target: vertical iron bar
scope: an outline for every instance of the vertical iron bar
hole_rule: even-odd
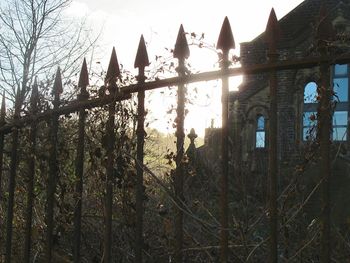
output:
[[[221,191],[220,196],[221,225],[220,238],[220,244],[221,252],[220,254],[221,262],[228,262],[228,238],[229,234],[228,229],[228,187],[229,182],[228,179],[228,135],[228,112],[229,82],[229,78],[226,76],[222,78],[222,129],[221,138],[222,174],[220,180],[220,187]],[[229,55],[229,50],[223,50],[223,56],[221,66],[222,71],[227,71],[229,64],[228,53]]]
[[[333,111],[332,106],[332,88],[330,85],[330,67],[329,63],[325,62],[320,64],[320,72],[321,84],[318,88],[318,92],[320,98],[318,110],[318,137],[320,144],[320,162],[321,178],[323,181],[321,187],[321,198],[323,207],[321,217],[321,257],[320,259],[321,263],[326,263],[331,262],[331,233],[330,210],[330,193],[331,171],[331,159],[330,155],[331,147],[331,140],[332,118]],[[317,29],[317,45],[319,52],[322,56],[328,55],[329,49],[329,45],[334,39],[335,35],[332,23],[327,14],[324,4],[322,4],[320,9],[319,22]]]
[[[277,195],[278,190],[277,181],[278,171],[277,148],[278,139],[277,116],[278,107],[277,106],[277,79],[276,70],[274,69],[269,72],[269,93],[270,97],[269,114],[268,152],[268,167],[269,189],[269,206],[270,240],[269,263],[278,263],[278,218]],[[278,58],[277,47],[276,49],[277,41],[280,36],[280,30],[274,9],[272,7],[269,17],[265,33],[265,40],[268,45],[267,55],[269,63],[275,63]]]
[[[106,126],[107,146],[106,150],[107,156],[106,186],[105,207],[105,216],[104,255],[104,263],[111,263],[112,259],[112,226],[113,202],[114,168],[114,161],[115,157],[114,153],[115,141],[115,134],[114,130],[115,122],[115,100],[109,104],[108,109],[108,118]],[[108,91],[114,97],[117,91],[117,86],[116,82],[119,75],[120,75],[119,66],[115,50],[113,47],[110,63],[107,71],[106,80]]]
[[[45,252],[46,262],[50,263],[52,260],[53,237],[54,223],[54,216],[55,194],[58,175],[57,150],[58,136],[59,115],[57,112],[60,102],[60,94],[62,91],[62,82],[61,75],[59,67],[57,70],[55,82],[53,91],[54,95],[53,107],[54,111],[52,114],[51,123],[51,127],[49,132],[50,144],[51,144],[50,148],[48,184],[47,195],[47,205],[46,218],[47,230],[46,237]]]
[[[0,209],[4,201],[3,200],[2,178],[3,172],[3,165],[4,145],[4,140],[5,134],[4,132],[0,132]],[[5,105],[5,91],[3,94],[1,107],[0,114],[0,127],[4,125],[5,125],[6,106]],[[3,222],[1,219],[5,219],[3,215],[0,217],[0,258],[2,258],[3,248],[3,231],[2,233],[3,227]]]
[[[138,107],[137,111],[138,115],[137,124],[137,161],[136,168],[137,172],[136,193],[136,231],[135,254],[135,262],[142,262],[143,244],[143,220],[144,206],[143,202],[144,198],[143,172],[144,152],[144,146],[145,132],[144,128],[145,114],[145,92],[142,86],[146,80],[144,72],[145,66],[149,66],[148,56],[143,35],[141,37],[135,61],[135,68],[138,66],[139,72],[137,79],[140,85],[140,89],[138,92]]]
[[[136,262],[142,262],[143,238],[143,212],[144,208],[143,203],[144,188],[143,183],[143,162],[144,154],[143,156],[144,144],[144,137],[145,133],[144,128],[144,119],[145,109],[144,107],[145,91],[138,91],[138,113],[137,136],[137,171],[136,194],[136,254]],[[140,69],[138,79],[140,84],[144,83],[144,78],[142,70]]]
[[[84,162],[85,136],[85,126],[86,112],[84,108],[79,109],[78,132],[78,137],[76,159],[75,168],[76,186],[75,184],[76,203],[74,211],[74,236],[73,255],[73,259],[75,263],[81,262],[80,248],[81,246],[81,225],[82,209],[83,187]],[[84,59],[81,71],[78,85],[81,89],[80,93],[78,96],[78,101],[83,101],[88,99],[89,95],[86,88],[89,84],[88,74],[87,69],[86,60]]]
[[[228,195],[229,183],[228,176],[229,166],[228,137],[228,123],[229,107],[228,103],[229,91],[229,82],[228,71],[230,63],[229,58],[229,50],[235,48],[235,43],[228,17],[225,17],[219,36],[216,48],[222,50],[222,57],[220,63],[221,71],[225,74],[222,78],[222,117],[221,140],[221,169],[222,167],[220,182],[220,221],[221,225],[220,232],[220,262],[226,263],[229,259],[229,255],[228,242],[229,238],[228,223],[229,206],[228,205]]]
[[[104,262],[107,263],[111,263],[112,235],[112,217],[113,195],[113,186],[114,164],[114,153],[115,135],[114,131],[115,119],[115,102],[112,102],[108,108],[108,118],[106,130],[108,140],[107,151],[107,167],[106,190],[106,201],[105,214],[106,212],[105,233]]]
[[[175,187],[175,194],[179,207],[176,212],[175,224],[176,232],[176,237],[175,262],[179,263],[183,261],[183,255],[182,251],[183,245],[183,217],[182,204],[184,200],[183,187],[183,167],[184,145],[184,140],[185,136],[184,129],[184,124],[185,92],[185,87],[183,83],[178,84],[177,97],[177,107],[176,136],[177,140],[176,145],[177,152],[176,159]],[[185,66],[184,59],[179,59],[178,73],[181,78],[185,75]]]
[[[11,261],[12,246],[13,222],[14,198],[15,192],[16,176],[16,172],[18,161],[18,142],[19,132],[18,128],[14,128],[12,135],[12,145],[10,165],[9,184],[8,193],[9,195],[7,213],[6,239],[6,246],[5,263],[10,263]],[[20,89],[17,90],[15,106],[14,119],[15,120],[19,119],[20,112],[21,106],[21,94]]]
[[[270,102],[269,113],[269,117],[270,121],[269,126],[269,134],[268,138],[269,143],[268,148],[268,172],[270,184],[269,187],[270,196],[269,201],[270,233],[270,263],[277,263],[278,237],[278,222],[277,199],[277,157],[277,82],[276,71],[274,70],[270,72],[269,81]],[[274,50],[270,50],[268,54],[269,61],[272,63],[276,61],[279,55]]]
[[[185,135],[184,130],[185,108],[185,83],[181,80],[178,85],[177,96],[177,107],[176,128],[176,146],[177,150],[176,157],[176,166],[174,182],[174,186],[176,201],[178,203],[175,209],[175,250],[174,261],[177,263],[183,263],[183,204],[184,200],[183,185],[183,179],[184,173],[183,168],[184,146],[184,141]],[[173,54],[178,60],[178,64],[177,71],[180,78],[184,78],[186,74],[185,59],[188,58],[190,53],[184,29],[181,24],[178,34]]]
[[[24,254],[23,261],[29,263],[31,254],[31,245],[32,241],[31,237],[32,227],[32,217],[34,197],[34,188],[35,166],[36,140],[37,138],[37,122],[33,121],[31,124],[30,129],[29,141],[30,145],[30,156],[28,162],[28,171],[27,194],[27,204],[26,211],[25,234]],[[37,83],[36,79],[32,89],[31,100],[31,114],[35,115],[37,112],[38,94]]]
[[[332,121],[331,110],[331,90],[329,82],[330,78],[329,67],[325,62],[320,65],[321,80],[320,95],[321,95],[319,112],[320,116],[319,124],[320,126],[320,137],[321,171],[321,175],[323,180],[322,185],[322,197],[323,209],[321,219],[321,245],[322,249],[321,256],[321,263],[331,262],[331,245],[330,238],[331,240],[330,229],[330,190],[331,168],[331,163],[330,152]]]

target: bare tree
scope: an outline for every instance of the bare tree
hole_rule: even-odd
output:
[[[62,72],[68,78],[76,73],[82,60],[81,57],[96,43],[97,37],[90,37],[90,31],[86,27],[86,20],[80,21],[74,20],[64,17],[63,12],[65,8],[69,6],[72,0],[5,0],[0,2],[0,88],[6,91],[7,95],[10,99],[14,100],[17,90],[21,91],[22,102],[28,93],[29,89],[33,82],[35,75],[51,84],[55,70],[59,64]]]

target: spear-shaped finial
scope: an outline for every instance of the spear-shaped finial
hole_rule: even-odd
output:
[[[2,123],[2,125],[5,121],[6,111],[6,105],[5,90],[3,90],[2,101],[1,108],[0,119],[0,123]]]
[[[216,48],[219,49],[220,49],[224,52],[228,52],[230,49],[234,49],[235,47],[235,43],[230,23],[227,16],[226,16],[222,25],[217,44]]]
[[[265,32],[265,40],[268,45],[270,53],[271,51],[274,52],[276,51],[276,46],[277,42],[279,39],[281,34],[279,24],[273,7],[270,12]]]
[[[325,6],[323,2],[322,4],[319,12],[319,17],[316,34],[318,40],[326,41],[330,41],[334,40],[335,34],[335,32],[332,24],[328,16],[328,14]]]
[[[106,77],[106,83],[110,83],[114,81],[116,81],[117,77],[121,74],[120,73],[119,65],[116,53],[115,48],[113,47],[111,56],[107,72]]]
[[[86,59],[84,58],[82,66],[80,73],[79,81],[78,83],[78,87],[85,87],[89,85],[89,80],[87,66]]]
[[[36,108],[39,97],[38,86],[37,81],[37,77],[35,77],[34,83],[32,87],[32,91],[30,100],[31,108],[34,109]]]
[[[79,87],[81,88],[80,93],[79,95],[78,93],[78,99],[86,99],[89,97],[89,93],[87,92],[86,88],[89,84],[89,80],[87,66],[86,59],[84,58],[82,66],[80,73],[79,79],[78,86]]]
[[[146,47],[145,42],[143,35],[141,35],[137,52],[134,65],[135,68],[143,68],[149,65],[150,64],[149,61],[148,55]]]
[[[63,92],[62,78],[61,74],[60,67],[58,67],[56,73],[53,89],[54,96],[57,97]]]
[[[182,59],[186,59],[190,56],[190,52],[184,29],[182,24],[181,23],[179,30],[173,54],[174,58],[176,58],[180,60]]]

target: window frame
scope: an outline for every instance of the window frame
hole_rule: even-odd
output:
[[[266,133],[266,119],[264,115],[262,114],[257,114],[255,121],[255,149],[264,149],[267,147],[266,138],[267,138]],[[259,139],[260,142],[263,142],[258,144],[258,136],[259,133],[263,133],[263,137],[260,141]],[[261,120],[262,118],[262,128],[259,124],[259,120]]]
[[[350,66],[347,64],[341,64],[346,66],[346,70],[339,73],[336,72],[336,67],[338,64],[331,67],[331,85],[335,91],[335,81],[338,79],[342,79],[346,78],[348,80],[345,82],[347,85],[346,94],[347,96],[346,101],[338,97],[334,97],[336,104],[332,118],[332,133],[331,138],[333,142],[345,142],[349,140],[349,114],[350,110],[349,106],[350,86]],[[308,133],[313,133],[317,131],[311,129],[311,127],[317,124],[317,120],[311,125],[312,120],[307,121],[308,125],[305,125],[305,114],[317,113],[318,102],[315,98],[315,102],[305,102],[305,89],[309,83],[315,83],[317,86],[316,82],[311,80],[304,85],[303,94],[303,106],[301,122],[302,122],[301,129],[301,137],[303,142],[309,141]],[[337,112],[346,112],[347,114],[346,123],[338,124],[334,123],[335,118],[334,117]],[[345,129],[346,135],[338,138],[337,132],[336,134],[337,129]],[[304,132],[306,128],[308,128],[308,132]]]

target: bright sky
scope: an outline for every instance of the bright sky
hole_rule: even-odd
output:
[[[100,41],[106,49],[103,55],[102,65],[106,70],[112,47],[115,46],[119,63],[123,64],[126,68],[135,73],[133,66],[140,35],[144,35],[148,50],[150,61],[154,59],[156,55],[161,55],[165,53],[165,47],[173,49],[180,24],[184,26],[185,32],[205,33],[205,42],[212,44],[216,43],[224,17],[228,15],[237,47],[235,54],[239,55],[239,43],[249,41],[264,31],[271,8],[274,7],[278,20],[302,2],[302,0],[220,0],[213,1],[193,0],[180,0],[174,1],[160,0],[74,0],[71,7],[66,11],[67,15],[81,17],[88,16],[88,22],[98,31],[103,27]],[[186,134],[191,128],[195,128],[197,134],[203,137],[205,127],[210,126],[211,119],[215,119],[215,126],[221,126],[220,83],[216,81],[208,83],[199,83],[188,87],[193,100],[194,88],[198,90],[197,98],[192,101],[194,105],[188,105],[189,112],[185,120]],[[164,113],[169,109],[171,104],[175,105],[176,98],[153,92],[148,95],[151,101],[149,106],[151,114],[149,117],[150,125],[164,132],[174,132],[174,130],[166,120],[169,116]],[[202,71],[213,70],[217,68],[217,56],[215,52],[205,49],[191,48],[191,55],[188,61],[193,67]],[[240,83],[240,77],[231,81],[231,90],[235,89]]]

